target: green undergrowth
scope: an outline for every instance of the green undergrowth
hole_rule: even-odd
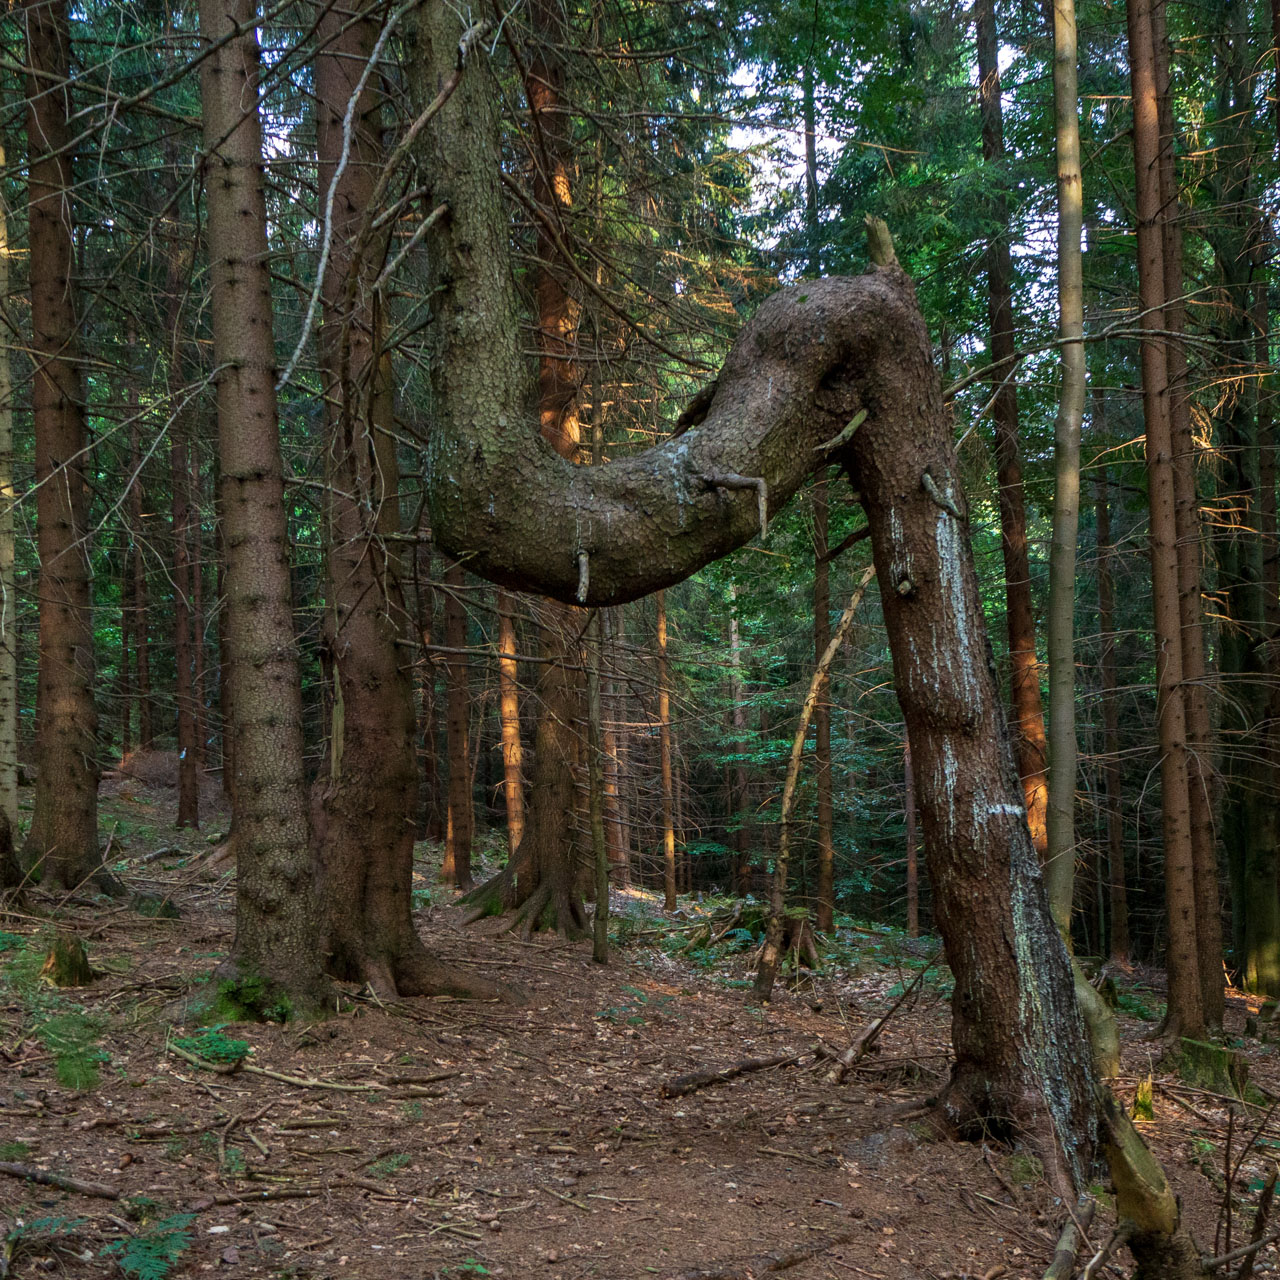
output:
[[[53,934],[38,934],[24,939],[12,934],[5,934],[10,941],[0,955],[0,993],[12,999],[19,1007],[23,1035],[35,1037],[53,1057],[56,1076],[62,1087],[77,1091],[89,1091],[99,1085],[101,1069],[111,1058],[99,1043],[107,1025],[106,1017],[68,998],[40,978],[45,956],[53,939]]]
[[[173,1043],[178,1047],[206,1061],[223,1065],[238,1063],[248,1056],[251,1051],[248,1041],[227,1037],[223,1032],[224,1023],[203,1029],[195,1035],[174,1038]]]
[[[293,1003],[286,994],[274,988],[264,979],[254,974],[237,978],[219,981],[200,1003],[198,1021],[203,1024],[217,1027],[231,1023],[254,1022],[288,1022],[294,1015]]]

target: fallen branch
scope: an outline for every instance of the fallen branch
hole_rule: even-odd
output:
[[[1052,1262],[1044,1274],[1044,1280],[1069,1280],[1074,1273],[1077,1255],[1087,1239],[1087,1234],[1097,1207],[1096,1201],[1088,1196],[1081,1196],[1074,1213],[1070,1215],[1059,1237]]]
[[[349,1092],[384,1092],[388,1086],[372,1083],[354,1084],[294,1076],[242,1062],[227,1064],[210,1062],[170,1042],[167,1047],[168,1052],[175,1054],[198,1068],[219,1074],[228,1075],[243,1073],[253,1074],[301,1087],[318,1088]]]
[[[1275,1193],[1278,1175],[1280,1177],[1280,1166],[1274,1166],[1261,1192],[1250,1240],[1251,1245],[1259,1244],[1265,1232]],[[1236,1276],[1236,1280],[1247,1280],[1252,1274],[1257,1254],[1250,1254],[1244,1259]]]
[[[0,1162],[0,1173],[70,1192],[105,1199],[115,1200],[119,1198],[118,1190],[103,1184],[82,1180],[40,1169],[34,1166],[13,1162]]]
[[[862,1029],[848,1048],[842,1052],[824,1078],[827,1084],[840,1084],[848,1070],[854,1065],[869,1051],[891,1018],[921,983],[938,956],[934,956],[920,971],[885,1014],[875,1018]]]
[[[792,1065],[809,1055],[803,1054],[784,1053],[764,1058],[750,1059],[716,1070],[706,1070],[684,1074],[666,1082],[660,1087],[659,1094],[665,1098],[682,1097],[707,1087],[727,1081],[746,1074],[780,1066]]]
[[[1203,1269],[1207,1272],[1215,1271],[1233,1262],[1247,1258],[1251,1258],[1261,1249],[1267,1245],[1280,1240],[1280,1230],[1276,1230],[1261,1238],[1222,1256],[1202,1261]]]
[[[679,1273],[673,1280],[750,1280],[762,1274],[777,1273],[794,1267],[840,1245],[847,1243],[855,1237],[851,1232],[836,1235],[824,1236],[798,1247],[757,1255],[743,1263],[716,1269],[696,1269]]]

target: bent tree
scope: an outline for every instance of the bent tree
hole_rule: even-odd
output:
[[[957,1064],[940,1105],[956,1129],[1026,1133],[1052,1161],[1064,1184],[1079,1183],[1091,1165],[1096,1135],[1094,1080],[1065,948],[1052,922],[1027,824],[982,618],[956,461],[926,329],[909,278],[892,263],[863,278],[819,281],[773,295],[743,330],[726,361],[705,421],[687,434],[635,456],[581,469],[556,453],[533,427],[500,179],[497,87],[480,54],[426,133],[422,163],[431,180],[431,206],[447,205],[451,215],[433,225],[428,245],[437,273],[438,370],[443,405],[427,450],[430,518],[436,543],[491,581],[590,606],[624,602],[673,584],[753,537],[759,525],[757,494],[741,490],[742,477],[756,478],[775,513],[820,463],[847,467],[866,507],[900,700],[909,730],[939,924],[957,984],[952,1019]],[[462,27],[442,5],[423,14],[414,72],[419,98],[430,102],[454,76]]]

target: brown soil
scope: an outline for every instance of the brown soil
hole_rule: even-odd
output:
[[[530,997],[524,1006],[417,999],[389,1008],[349,991],[345,1010],[320,1025],[228,1025],[223,1032],[251,1043],[250,1065],[313,1083],[202,1070],[166,1048],[172,1037],[193,1032],[175,1021],[175,1002],[212,969],[229,943],[231,877],[179,856],[140,863],[150,845],[207,850],[203,834],[171,831],[172,794],[127,785],[107,797],[131,888],[172,898],[182,919],[148,917],[122,906],[72,899],[59,922],[82,938],[100,975],[91,987],[60,992],[17,984],[13,958],[39,952],[53,901],[32,895],[28,913],[0,917],[0,928],[23,940],[0,955],[0,1083],[0,1158],[108,1186],[119,1199],[95,1198],[0,1175],[0,1235],[9,1234],[9,1275],[122,1275],[106,1247],[154,1237],[156,1220],[190,1212],[190,1244],[170,1276],[424,1278],[493,1275],[550,1279],[757,1276],[784,1268],[791,1277],[1041,1277],[1064,1216],[1030,1161],[1007,1149],[934,1141],[913,1113],[947,1072],[947,1007],[930,983],[894,1016],[876,1052],[834,1087],[813,1057],[670,1099],[659,1089],[681,1073],[827,1044],[840,1049],[901,990],[893,937],[866,931],[863,956],[753,1009],[742,987],[748,956],[706,972],[655,947],[671,927],[644,894],[619,895],[615,907],[635,917],[630,944],[605,968],[592,965],[589,944],[531,943],[463,925],[453,906],[424,906],[419,923],[431,947],[454,963],[520,985]],[[1220,1099],[1156,1079],[1156,1120],[1142,1127],[1176,1184],[1201,1247],[1213,1249],[1229,1120]],[[38,1023],[76,1004],[100,1021],[101,1083],[81,1092],[59,1084],[53,1046]],[[1255,1145],[1236,1178],[1238,1201],[1230,1247],[1247,1239],[1267,1152]],[[1139,1038],[1150,1025],[1126,1017],[1126,1093],[1147,1073],[1154,1049]],[[1248,1043],[1254,1081],[1267,1091],[1280,1085],[1273,1046]],[[1247,1106],[1229,1127],[1236,1157],[1266,1112]],[[1233,997],[1228,1020],[1238,1033],[1250,1005]],[[1111,1230],[1105,1210],[1092,1229],[1095,1248]],[[1263,1140],[1280,1147],[1280,1127],[1267,1116]],[[434,885],[435,864],[423,861],[422,888]],[[145,807],[150,825],[126,820]],[[1269,1248],[1257,1272],[1276,1267]]]

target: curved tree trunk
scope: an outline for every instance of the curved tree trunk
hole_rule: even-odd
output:
[[[97,828],[98,745],[87,514],[87,434],[73,278],[72,163],[69,128],[69,30],[65,0],[46,0],[26,6],[28,85],[30,283],[34,369],[32,390],[39,573],[39,651],[36,732],[36,786],[32,819],[22,858],[44,882],[70,889],[93,877],[102,888],[118,887],[102,868]]]

